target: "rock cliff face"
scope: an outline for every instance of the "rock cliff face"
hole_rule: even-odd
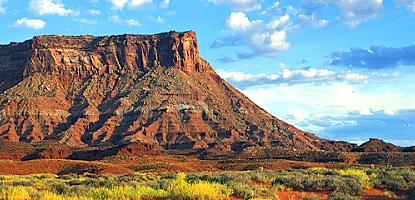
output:
[[[39,36],[24,42],[0,46],[0,138],[17,142],[34,142],[48,140],[53,140],[73,146],[102,146],[137,142],[149,144],[168,149],[211,148],[222,150],[238,150],[251,145],[280,146],[292,148],[319,149],[341,148],[342,144],[321,139],[312,134],[303,132],[271,115],[259,107],[217,75],[210,65],[200,57],[195,31],[182,32],[171,32],[152,35],[128,35],[97,37],[91,36]]]

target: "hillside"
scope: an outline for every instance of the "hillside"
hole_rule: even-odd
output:
[[[324,140],[310,133],[304,132],[276,118],[258,106],[216,74],[212,67],[199,54],[197,39],[195,31],[181,32],[172,32],[151,35],[126,35],[97,37],[93,36],[38,36],[22,43],[14,43],[0,46],[0,138],[13,142],[22,142],[29,143],[52,140],[74,147],[123,145],[130,143],[140,143],[166,149],[213,149],[223,151],[237,151],[252,146],[266,146],[303,149],[308,150],[349,150],[355,146],[348,143]]]

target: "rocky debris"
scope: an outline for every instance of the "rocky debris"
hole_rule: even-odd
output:
[[[352,151],[357,152],[397,152],[402,151],[402,147],[396,146],[390,143],[387,143],[382,140],[374,138],[370,138],[370,140],[353,149],[352,150]]]
[[[31,145],[27,143],[18,143],[2,139],[0,139],[0,160],[20,160],[27,155],[35,151],[35,148]]]
[[[0,46],[0,138],[10,141],[31,143],[48,140],[55,141],[74,147],[99,147],[107,148],[132,143],[145,144],[166,149],[203,149],[210,148],[222,151],[239,151],[251,146],[272,146],[310,150],[327,149],[346,150],[350,148],[351,144],[331,142],[320,138],[310,133],[306,133],[276,118],[255,104],[217,75],[210,65],[200,57],[195,31],[171,32],[152,35],[127,35],[97,37],[93,36],[38,36],[26,42]],[[67,157],[69,151],[55,153],[54,148],[31,155],[35,157]],[[119,150],[127,155],[129,151]]]
[[[65,144],[62,144],[56,141],[41,141],[43,142],[38,142],[30,144],[36,149],[22,158],[20,159],[23,161],[27,160],[42,159],[66,159],[70,157],[72,153],[72,151],[71,147]]]

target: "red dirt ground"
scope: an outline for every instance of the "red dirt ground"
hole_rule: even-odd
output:
[[[4,161],[4,160],[0,162],[0,174],[23,175],[45,173],[59,174],[62,173],[78,172],[80,173],[85,172],[89,172],[99,174],[104,174],[108,173],[117,174],[122,174],[133,173],[133,170],[122,167],[117,165],[99,162],[79,161],[72,160],[54,159],[38,159],[40,160],[20,161]]]

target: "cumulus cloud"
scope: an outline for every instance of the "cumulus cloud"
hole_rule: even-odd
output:
[[[276,1],[261,12],[262,15],[266,15],[274,17],[274,20],[270,24],[270,25],[274,24],[278,25],[282,22],[276,17],[280,17],[281,19],[285,19],[284,23],[288,23],[287,30],[293,30],[310,27],[319,28],[325,27],[329,22],[329,20],[319,18],[319,13],[322,5],[319,5],[306,4],[298,8],[292,6],[288,6],[284,7],[280,6],[280,2]]]
[[[107,19],[111,22],[118,24],[132,26],[141,26],[141,24],[138,20],[134,19],[121,19],[118,15],[114,15],[108,18],[110,19]]]
[[[310,15],[302,14],[298,15],[297,22],[298,26],[304,26],[302,27],[310,25],[318,28],[326,26],[329,22],[328,20],[323,19],[319,19],[315,13],[314,13]]]
[[[257,10],[261,8],[261,3],[262,5],[263,0],[208,0],[208,2],[216,4],[224,4],[222,3],[230,4],[234,9],[239,10],[249,11],[252,10]]]
[[[66,9],[64,4],[59,0],[31,0],[29,4],[29,8],[35,13],[39,15],[58,15],[62,16],[73,15],[79,15],[79,12],[70,9]]]
[[[356,47],[351,48],[349,52],[339,51],[334,52],[330,55],[331,59],[330,65],[335,66],[342,66],[350,68],[357,68],[378,69],[382,69],[393,68],[402,65],[415,66],[415,45],[411,45],[406,47],[398,48],[379,46],[373,46],[368,49],[364,49]]]
[[[341,10],[340,16],[346,23],[348,25],[352,28],[356,27],[360,23],[365,20],[372,18],[380,14],[383,10],[383,0],[352,0],[354,1],[348,0],[312,0],[313,2],[328,5],[333,5],[337,7]]]
[[[99,23],[95,20],[91,19],[80,18],[82,19],[76,20],[78,21],[85,24],[95,24]]]
[[[307,69],[293,70],[287,69],[283,69],[283,71],[272,74],[267,74],[263,73],[257,74],[249,74],[241,72],[234,71],[230,71],[218,70],[218,73],[221,77],[240,88],[245,88],[257,85],[280,84],[291,84],[289,85],[311,83],[318,85],[324,83],[342,82],[344,81],[352,83],[359,83],[367,81],[370,77],[378,78],[376,77],[385,78],[392,78],[399,77],[399,75],[394,76],[386,77],[386,74],[379,74],[375,73],[369,74],[361,74],[353,72],[336,72],[325,69],[320,69],[311,68]]]
[[[326,26],[330,21],[318,17],[319,6],[304,6],[298,9],[291,6],[285,7],[281,7],[279,2],[274,2],[274,3],[262,11],[260,16],[258,14],[259,19],[250,19],[246,12],[233,12],[226,18],[225,23],[228,30],[228,34],[210,43],[210,48],[218,48],[228,46],[244,46],[249,47],[250,51],[238,53],[237,58],[242,59],[250,59],[257,56],[270,57],[274,57],[280,52],[288,49],[290,46],[288,39],[288,34],[296,30],[308,27],[320,28]]]
[[[367,140],[368,137],[381,136],[392,139],[398,135],[403,136],[407,136],[411,135],[412,138],[405,137],[401,139],[415,139],[411,134],[415,124],[413,120],[415,113],[415,97],[413,93],[415,86],[413,82],[415,75],[411,74],[397,79],[384,79],[366,83],[352,83],[345,81],[328,84],[315,84],[311,82],[306,82],[302,84],[262,84],[250,86],[242,89],[241,91],[256,103],[277,117],[294,125],[303,130],[310,131],[326,138],[332,138],[348,140],[355,140],[349,137],[363,136],[362,140]],[[244,80],[258,78],[247,75],[241,75],[239,80]],[[399,88],[395,87],[397,83],[401,86]],[[379,86],[379,81],[385,82]]]
[[[113,9],[117,9],[122,10],[126,5],[129,8],[137,8],[143,6],[147,4],[153,3],[153,1],[151,0],[109,0],[113,5]]]
[[[4,6],[5,3],[7,3],[7,0],[0,0],[0,14],[3,13],[4,13],[6,12],[6,8]]]
[[[261,10],[261,14],[265,15],[276,16],[282,16],[286,14],[295,15],[297,15],[300,11],[300,9],[295,8],[292,6],[281,7],[279,1],[276,1],[262,11]]]
[[[170,3],[170,0],[164,0],[160,3],[160,7],[163,8],[167,8]]]
[[[14,24],[10,26],[15,27],[24,27],[37,30],[44,28],[44,27],[46,24],[47,23],[42,20],[38,19],[31,19],[23,18],[16,20]]]
[[[290,18],[287,16],[283,16],[275,20],[265,24],[262,20],[250,20],[244,12],[232,12],[226,20],[226,25],[233,33],[233,35],[226,36],[215,41],[210,44],[211,48],[216,48],[226,46],[232,46],[241,45],[248,46],[251,50],[251,52],[246,52],[238,54],[238,58],[243,59],[251,58],[257,56],[261,56],[274,57],[279,52],[288,49],[290,45],[287,41],[287,34],[284,28],[286,22]]]
[[[409,10],[413,12],[415,12],[415,1],[413,0],[395,0],[395,5],[399,7],[402,6],[406,7]]]
[[[101,13],[101,11],[100,10],[92,9],[91,10],[87,10],[87,13],[91,15],[100,15]]]

